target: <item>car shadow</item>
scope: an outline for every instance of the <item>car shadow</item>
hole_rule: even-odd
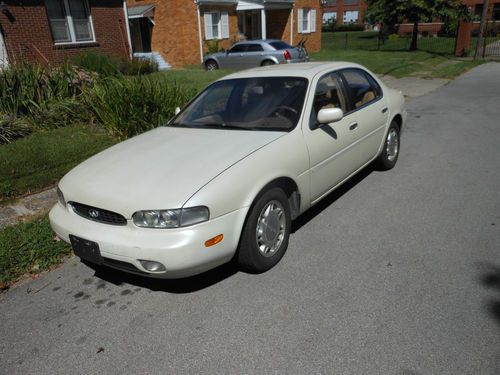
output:
[[[292,222],[292,233],[296,232],[336,201],[376,170],[372,163],[365,168],[352,177],[342,185],[336,189]]]
[[[486,308],[491,318],[495,320],[500,325],[500,267],[491,263],[481,264],[481,268],[487,270],[480,276],[480,281],[483,286],[488,289],[494,290],[499,293],[499,295],[495,298],[489,298],[486,302]]]
[[[240,271],[234,262],[230,262],[202,274],[186,278],[178,279],[156,279],[128,273],[112,268],[104,266],[100,266],[86,262],[82,262],[95,271],[95,276],[105,281],[115,285],[130,284],[155,291],[159,291],[177,294],[185,294],[199,291],[216,284],[232,276]],[[371,164],[359,172],[350,179],[292,222],[292,233],[295,233],[333,203],[372,173],[375,169]]]
[[[218,283],[230,277],[239,271],[236,265],[232,262],[227,263],[204,273],[190,277],[178,279],[161,279],[153,278],[132,274],[108,267],[95,265],[87,262],[82,262],[95,271],[94,276],[117,286],[124,284],[128,284],[140,287],[154,291],[158,291],[176,294],[186,294],[196,292]]]

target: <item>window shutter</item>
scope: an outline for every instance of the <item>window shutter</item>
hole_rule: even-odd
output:
[[[222,29],[221,33],[222,35],[222,39],[226,39],[229,38],[229,23],[228,12],[221,12],[221,17]]]
[[[310,30],[311,32],[315,32],[316,30],[316,9],[311,9],[309,15],[310,13],[310,21],[309,19],[310,25]]]
[[[303,23],[303,10],[304,9],[300,8],[298,10],[298,33],[303,33],[303,27],[302,29]]]
[[[213,39],[212,28],[212,17],[211,13],[204,13],[205,33],[205,38],[206,40],[210,40]]]

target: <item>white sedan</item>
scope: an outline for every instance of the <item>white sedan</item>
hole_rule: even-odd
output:
[[[59,201],[50,211],[50,223],[58,236],[71,244],[76,255],[85,261],[151,277],[178,278],[200,273],[232,260],[236,261],[242,269],[256,273],[266,271],[278,263],[287,249],[292,220],[373,161],[383,170],[395,166],[399,154],[400,136],[406,117],[403,94],[387,87],[364,67],[353,63],[335,62],[277,66],[252,69],[227,76],[211,85],[198,95],[166,125],[111,147],[74,168],[60,181],[58,189]]]

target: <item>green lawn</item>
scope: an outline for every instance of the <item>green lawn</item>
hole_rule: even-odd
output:
[[[453,78],[462,73],[479,64],[478,62],[458,60],[453,57],[419,50],[411,52],[403,51],[370,51],[358,49],[334,49],[323,47],[321,51],[316,53],[311,53],[311,60],[316,61],[330,60],[333,61],[349,61],[358,63],[365,66],[374,72],[381,75],[389,75],[399,78],[407,76],[414,76],[426,78]],[[440,68],[439,65],[448,65],[451,61],[453,65],[446,66],[446,68]],[[322,42],[328,44],[328,38]]]
[[[14,226],[0,229],[0,290],[5,289],[11,283],[26,273],[36,274],[55,265],[60,263],[63,257],[69,255],[71,251],[68,245],[61,241],[55,241],[55,236],[50,227],[47,217],[43,217],[27,223],[20,223]]]
[[[56,183],[65,173],[85,159],[117,142],[99,129],[92,126],[71,126],[48,131],[41,131],[19,140],[0,146],[0,201],[40,190]]]
[[[155,73],[164,75],[175,81],[180,85],[184,86],[188,88],[193,88],[197,91],[200,91],[207,86],[216,80],[228,74],[233,72],[230,70],[226,70],[206,71],[199,66],[188,66],[187,68],[183,69],[168,70],[163,72]]]

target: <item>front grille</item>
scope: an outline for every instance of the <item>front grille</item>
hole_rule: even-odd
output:
[[[75,213],[87,219],[98,222],[107,224],[116,225],[127,225],[127,220],[123,216],[117,213],[102,209],[90,206],[75,202],[69,202],[73,209]]]

